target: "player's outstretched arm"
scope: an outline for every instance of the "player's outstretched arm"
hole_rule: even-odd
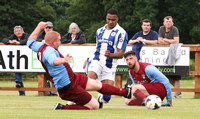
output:
[[[28,41],[30,39],[37,39],[38,34],[39,36],[40,31],[44,29],[44,27],[45,29],[48,24],[47,22],[42,22],[38,23],[37,27],[36,27],[29,37]]]
[[[72,57],[72,55],[71,57],[68,53],[64,58],[56,58],[54,61],[54,65],[57,65],[55,66],[67,63],[73,60]]]

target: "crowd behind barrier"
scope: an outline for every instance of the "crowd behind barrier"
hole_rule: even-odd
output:
[[[195,71],[189,71],[189,75],[191,75],[195,76],[195,84],[194,88],[182,88],[178,89],[172,88],[173,93],[174,92],[176,91],[187,92],[193,92],[195,93],[195,97],[200,97],[200,45],[194,44],[184,44],[186,45],[182,45],[182,47],[190,47],[190,52],[195,52]],[[6,87],[4,87],[0,86],[0,90],[17,91],[38,91],[39,96],[40,95],[44,95],[44,91],[54,91],[57,89],[53,88],[45,88],[44,83],[45,85],[44,78],[44,73],[38,73],[38,87],[36,88],[32,88],[28,87],[24,88]],[[116,77],[115,85],[118,87],[122,87],[122,75],[124,74],[117,74]],[[97,44],[93,44],[88,43],[80,45],[78,44],[62,44],[62,46],[94,46]],[[169,47],[169,45],[161,45],[157,46],[157,45],[153,47]],[[153,45],[146,45],[148,46],[144,46],[144,47],[148,47]],[[6,44],[0,43],[0,45],[4,45]]]

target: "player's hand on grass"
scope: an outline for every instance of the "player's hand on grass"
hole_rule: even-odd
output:
[[[172,100],[168,101],[167,101],[170,105],[171,107],[172,105]]]

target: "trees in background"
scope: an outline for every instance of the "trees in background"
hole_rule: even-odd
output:
[[[180,42],[187,44],[194,44],[199,43],[200,34],[200,0],[182,0],[181,2],[170,0],[160,0],[159,3],[159,10],[160,10],[159,14],[159,18],[160,24],[161,24],[163,17],[169,15],[173,17],[175,25],[174,23],[174,25],[178,27],[180,34]]]
[[[0,3],[0,40],[1,40],[5,37],[7,37],[13,34],[13,30],[14,26],[19,25],[21,25],[24,29],[25,32],[30,33],[31,33],[39,21],[44,20],[51,19],[53,22],[56,18],[56,10],[51,6],[47,4],[45,6],[45,1],[43,0],[28,0],[30,1],[22,0],[1,0]]]
[[[106,23],[105,19],[106,15],[106,11],[110,8],[114,8],[118,9],[119,13],[119,23],[128,33],[129,39],[137,32],[141,30],[141,21],[147,18],[152,20],[153,24],[152,30],[158,31],[159,28],[162,24],[164,16],[172,16],[174,19],[174,25],[178,27],[180,34],[180,42],[190,44],[199,43],[200,34],[200,0],[184,0],[180,1],[168,0],[100,0],[102,1],[96,0],[27,0],[0,0],[0,26],[0,40],[8,36],[13,33],[13,27],[16,25],[20,25],[24,27],[25,32],[31,33],[39,21],[52,21],[54,24],[54,29],[59,32],[63,35],[68,32],[68,27],[71,22],[76,22],[85,34],[87,38],[87,43],[95,43],[96,30],[101,27]]]

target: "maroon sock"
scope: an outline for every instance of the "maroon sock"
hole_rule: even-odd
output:
[[[129,106],[133,105],[131,106],[141,106],[142,104],[142,103],[146,97],[144,93],[138,89],[132,94],[134,95],[136,99],[135,100],[131,100],[128,104]]]
[[[146,98],[145,94],[138,89],[132,94],[136,97],[136,98],[142,100],[142,101]]]
[[[128,93],[127,92],[124,88],[118,88],[111,85],[102,83],[102,87],[98,92],[102,94],[109,95],[113,95],[124,96]]]
[[[64,109],[69,110],[89,110],[89,108],[84,106],[76,105],[78,104],[75,104],[71,105],[66,105],[65,104]]]
[[[145,94],[138,89],[132,94],[134,95],[136,99],[135,100],[131,100],[128,104],[130,106],[141,106],[143,102],[146,97]]]
[[[128,106],[142,106],[142,104],[143,100],[137,99],[135,100],[131,100],[128,104]]]

